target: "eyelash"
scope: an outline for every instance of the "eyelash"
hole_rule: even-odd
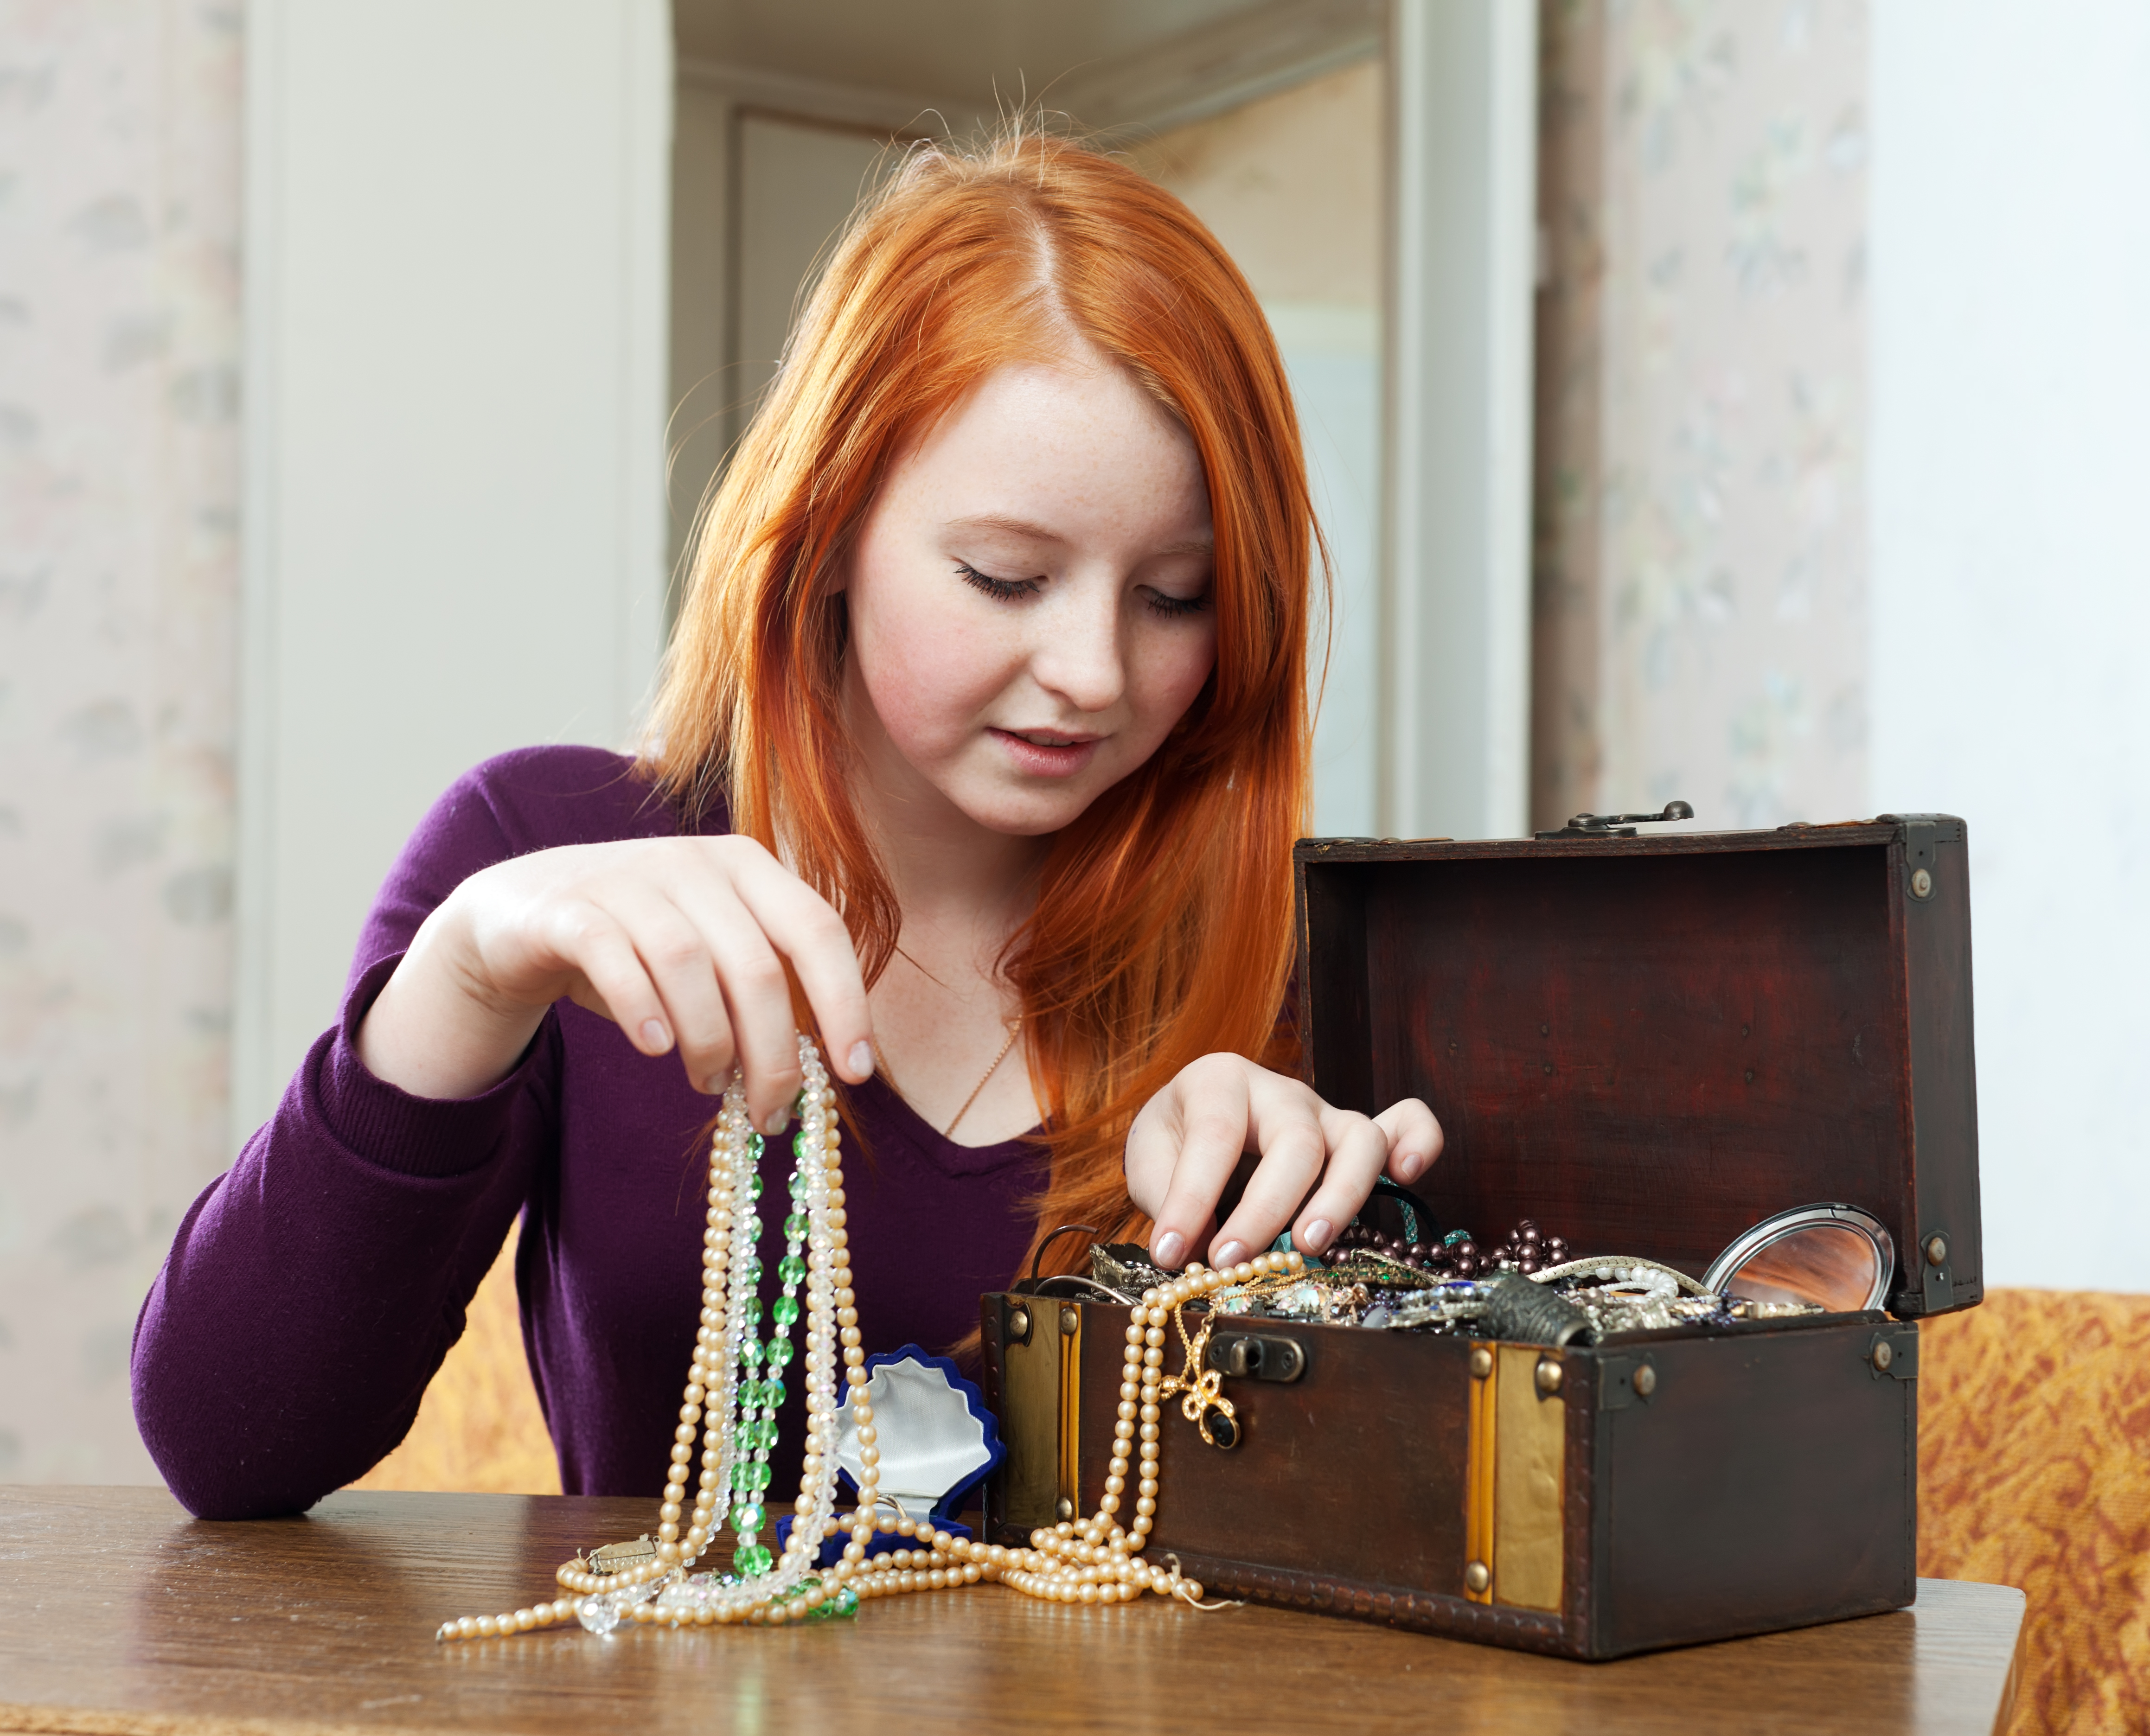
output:
[[[996,600],[1009,601],[1036,593],[1041,582],[1034,578],[1007,581],[985,573],[966,563],[956,563],[958,575],[967,583]],[[1210,604],[1207,595],[1181,598],[1150,592],[1146,598],[1152,613],[1171,618],[1206,612]]]
[[[957,572],[965,582],[997,600],[1007,601],[1035,593],[1040,582],[1036,579],[1004,580],[983,573],[966,563],[956,562]]]

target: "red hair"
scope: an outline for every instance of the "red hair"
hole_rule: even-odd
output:
[[[1032,914],[1011,941],[1002,967],[1020,997],[1027,1058],[1052,1160],[1037,1231],[1080,1220],[1123,1238],[1145,1233],[1123,1184],[1122,1148],[1134,1113],[1186,1063],[1214,1051],[1279,1060],[1278,1017],[1293,947],[1290,846],[1306,816],[1309,746],[1305,674],[1315,528],[1294,405],[1275,345],[1251,289],[1223,249],[1180,200],[1119,161],[1066,141],[1026,133],[971,154],[916,146],[852,220],[807,302],[770,392],[707,506],[657,705],[649,769],[690,813],[726,805],[733,829],[775,848],[845,916],[871,983],[893,955],[901,914],[850,795],[841,672],[848,621],[840,593],[844,558],[883,479],[898,457],[1001,366],[1062,361],[1083,344],[1124,366],[1191,434],[1206,477],[1214,536],[1215,664],[1207,684],[1159,750],[1052,840]]]

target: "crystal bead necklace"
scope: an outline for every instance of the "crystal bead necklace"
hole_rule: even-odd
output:
[[[995,1582],[1046,1601],[1084,1604],[1130,1602],[1148,1592],[1199,1602],[1201,1584],[1143,1557],[1157,1509],[1163,1398],[1179,1391],[1187,1419],[1204,1426],[1222,1401],[1194,1363],[1172,1377],[1163,1368],[1169,1325],[1188,1343],[1181,1310],[1219,1288],[1302,1269],[1299,1254],[1269,1254],[1219,1271],[1194,1264],[1171,1283],[1148,1289],[1130,1316],[1113,1456],[1096,1515],[1032,1532],[1028,1548],[975,1542],[878,1504],[878,1451],[848,1252],[835,1093],[812,1040],[799,1037],[803,1076],[777,1298],[766,1341],[759,1336],[763,1140],[749,1123],[738,1076],[726,1090],[711,1146],[704,1247],[702,1308],[654,1545],[623,1544],[570,1559],[555,1574],[567,1596],[501,1614],[462,1617],[442,1624],[438,1640],[502,1637],[573,1620],[602,1635],[624,1621],[667,1625],[772,1625],[852,1614],[863,1597]],[[795,1522],[780,1553],[772,1553],[765,1495],[802,1289],[806,1437]],[[839,1368],[856,1426],[861,1471],[855,1511],[835,1512]],[[731,1573],[690,1572],[704,1550],[728,1526],[734,1537]],[[822,1542],[848,1532],[840,1558],[826,1570],[814,1566]],[[876,1532],[912,1540],[913,1546],[866,1554]],[[684,1501],[698,1440],[702,1445],[692,1510]],[[1133,1517],[1123,1527],[1118,1517],[1132,1486]]]

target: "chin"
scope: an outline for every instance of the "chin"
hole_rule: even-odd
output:
[[[1060,830],[1079,817],[1098,792],[1088,792],[1077,800],[1066,792],[1057,792],[1051,800],[1007,796],[959,805],[976,824],[1002,835],[1019,837],[1046,836]]]
[[[1046,817],[1028,812],[1013,815],[980,814],[972,816],[981,825],[996,833],[1012,837],[1045,837],[1058,832],[1081,815],[1083,806],[1074,806]]]

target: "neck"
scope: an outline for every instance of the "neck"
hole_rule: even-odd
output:
[[[958,808],[903,759],[858,695],[851,709],[858,754],[852,795],[879,852],[903,919],[903,947],[917,960],[926,951],[946,960],[952,951],[987,963],[1030,912],[1035,891],[1032,877],[1050,847],[1050,837],[1007,835],[982,825]]]
[[[967,937],[992,953],[1028,915],[1035,896],[1032,877],[1049,845],[1047,839],[1009,836],[978,826],[959,814],[960,825],[936,824],[936,817],[900,799],[891,801],[886,789],[861,787],[855,795],[877,845],[902,916],[906,936],[932,934],[949,941]]]

